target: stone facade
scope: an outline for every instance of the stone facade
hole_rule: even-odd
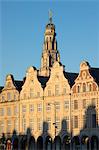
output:
[[[57,49],[57,45],[55,29],[55,25],[50,21],[46,26],[44,38],[43,50],[41,60],[41,66],[39,70],[32,66],[27,69],[26,76],[22,81],[16,81],[12,75],[7,75],[6,78],[4,87],[0,87],[0,136],[3,133],[8,134],[12,134],[15,129],[19,135],[26,134],[27,129],[30,128],[32,134],[36,140],[43,134],[46,136],[47,134],[54,140],[55,137],[59,135],[63,141],[65,136],[76,137],[82,138],[83,137],[91,137],[95,136],[99,139],[99,68],[94,68],[89,65],[86,61],[81,62],[80,67],[79,73],[73,73],[65,71],[65,67],[60,63],[60,55]]]

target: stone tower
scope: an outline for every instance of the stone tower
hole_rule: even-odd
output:
[[[44,37],[43,50],[41,60],[41,66],[39,71],[39,75],[44,76],[49,76],[50,74],[50,70],[54,63],[56,61],[60,62],[60,57],[59,53],[57,49],[57,43],[56,39],[55,26],[52,22],[52,16],[50,13],[49,18],[49,22],[46,26]]]

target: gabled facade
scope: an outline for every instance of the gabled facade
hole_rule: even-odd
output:
[[[38,137],[46,139],[46,137],[50,137],[53,141],[57,137],[59,137],[61,141],[66,143],[69,139],[67,137],[73,138],[74,137],[78,138],[83,139],[83,137],[87,137],[91,139],[91,137],[96,136],[99,142],[99,81],[99,68],[92,68],[87,61],[83,61],[80,65],[80,69],[79,73],[73,73],[65,71],[65,67],[61,64],[60,59],[60,55],[57,46],[55,26],[52,22],[52,17],[49,22],[46,26],[44,38],[43,50],[41,60],[41,66],[39,70],[34,67],[29,67],[26,72],[26,77],[21,81],[16,81],[12,75],[7,75],[4,87],[0,87],[0,137],[4,132],[6,135],[12,134],[15,129],[19,135],[26,134],[27,129],[30,128],[32,137],[34,135],[35,140],[39,142]]]

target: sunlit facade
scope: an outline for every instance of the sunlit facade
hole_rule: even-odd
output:
[[[64,138],[67,136],[71,138],[75,137],[81,139],[85,137],[92,138],[95,136],[99,143],[99,68],[94,68],[90,66],[88,62],[85,61],[81,62],[80,67],[79,73],[75,73],[67,72],[64,65],[60,61],[60,55],[58,49],[55,30],[55,26],[52,22],[52,18],[50,16],[49,22],[46,26],[44,37],[43,49],[42,54],[41,61],[41,65],[40,69],[35,69],[37,68],[31,66],[27,69],[25,78],[21,81],[16,81],[12,75],[7,75],[6,78],[4,87],[0,86],[0,137],[4,132],[6,136],[13,133],[14,129],[19,135],[26,135],[28,127],[30,129],[31,133],[35,139],[37,141],[40,136],[46,137],[49,136],[53,141],[54,138],[59,136],[62,141],[64,141]]]

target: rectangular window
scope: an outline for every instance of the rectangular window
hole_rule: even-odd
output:
[[[74,100],[74,109],[78,109],[78,100]]]
[[[14,106],[14,115],[18,115],[18,107],[16,106]]]
[[[0,108],[0,116],[4,116],[4,108]]]
[[[40,112],[42,111],[42,104],[37,104],[37,111]]]
[[[7,109],[7,115],[10,116],[11,116],[11,108],[9,106]]]
[[[3,94],[2,96],[2,102],[6,101],[5,100],[5,96]]]
[[[31,118],[30,117],[29,121],[30,128],[33,132],[34,128],[34,120],[35,119]]]
[[[37,118],[37,128],[38,130],[42,130],[42,125],[41,118]]]
[[[30,89],[30,98],[33,98],[34,94],[33,93],[33,89]]]
[[[33,112],[34,110],[34,105],[32,104],[29,105],[30,112]]]
[[[7,131],[8,133],[11,132],[11,120],[8,120],[7,123]]]
[[[50,103],[46,103],[46,111],[51,111],[51,104]]]
[[[95,98],[93,98],[92,97],[91,102],[94,107],[96,105],[96,101]]]
[[[15,119],[14,122],[14,128],[17,132],[18,130],[18,119]]]
[[[2,119],[0,122],[0,134],[4,133],[4,121]]]
[[[40,97],[40,92],[37,92],[37,97]]]
[[[74,116],[74,128],[78,128],[78,116]]]
[[[23,132],[26,132],[26,119],[24,117],[22,120],[22,126]]]
[[[55,95],[58,96],[59,94],[59,85],[55,85]]]
[[[51,90],[48,90],[48,96],[51,96]]]
[[[58,117],[56,117],[56,127],[59,131],[60,129],[60,118]]]
[[[48,130],[51,130],[51,118],[48,117],[46,120],[48,124]]]
[[[64,101],[64,107],[65,109],[69,109],[69,101]]]
[[[60,102],[55,102],[55,107],[56,111],[59,111],[60,109]]]
[[[26,105],[22,105],[22,112],[25,113],[26,111]]]
[[[66,95],[66,88],[63,88],[63,95]]]
[[[68,131],[69,127],[69,116],[65,116],[64,119],[65,121],[66,119],[66,126],[64,122],[64,125],[67,127],[65,127]]]
[[[86,108],[86,99],[83,99],[83,109]]]

